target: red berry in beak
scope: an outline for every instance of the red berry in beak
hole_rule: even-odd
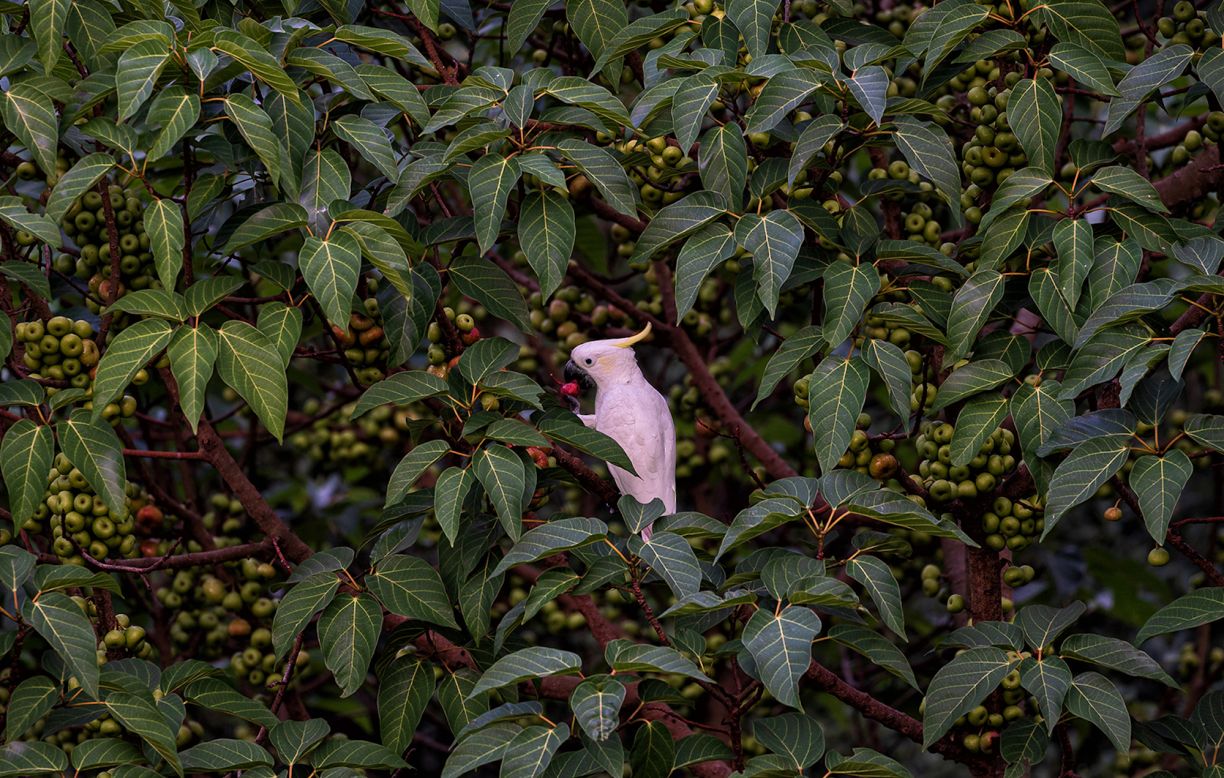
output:
[[[563,396],[575,397],[579,395],[579,383],[571,381],[563,384],[560,387],[560,391]]]

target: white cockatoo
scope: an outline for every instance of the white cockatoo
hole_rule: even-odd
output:
[[[574,348],[564,370],[566,380],[595,385],[595,414],[578,416],[585,425],[609,436],[622,447],[637,472],[636,476],[610,463],[609,471],[620,491],[644,504],[660,498],[666,514],[676,513],[676,486],[675,477],[676,445],[674,425],[666,398],[647,381],[638,364],[632,347],[649,335],[651,328],[649,322],[641,333],[625,338],[591,341]],[[642,529],[643,540],[650,540],[651,527]]]

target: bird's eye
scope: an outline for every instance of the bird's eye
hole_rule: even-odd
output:
[[[589,365],[593,365],[593,359],[589,358],[585,359],[585,364],[589,366]]]

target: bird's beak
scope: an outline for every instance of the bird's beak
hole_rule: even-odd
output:
[[[591,377],[574,362],[569,359],[565,364],[563,370],[563,374],[566,380],[577,382],[583,390],[589,390],[594,388],[594,383]]]

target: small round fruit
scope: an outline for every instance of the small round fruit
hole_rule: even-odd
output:
[[[1154,567],[1162,567],[1168,564],[1170,560],[1170,554],[1168,550],[1163,547],[1159,547],[1152,548],[1147,557],[1148,564]]]

